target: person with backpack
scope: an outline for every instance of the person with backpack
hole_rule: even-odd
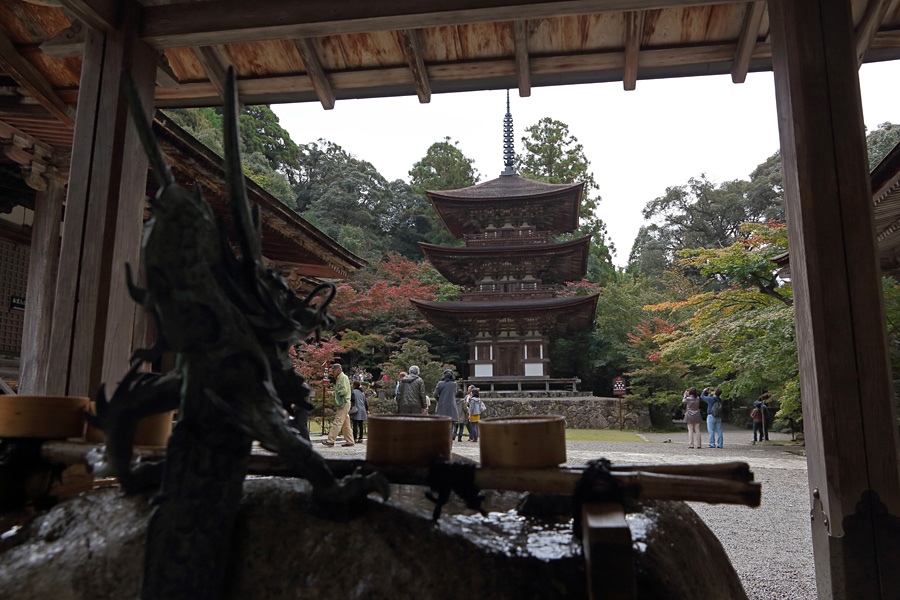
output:
[[[707,404],[707,426],[709,434],[709,448],[723,448],[723,442],[722,423],[724,412],[720,389],[718,388],[714,391],[712,395],[709,395],[709,388],[705,388],[701,394],[700,399]],[[716,435],[717,437],[718,445],[716,445]]]
[[[478,388],[473,388],[471,397],[468,404],[470,432],[469,442],[478,442],[478,424],[485,409],[485,406],[480,397],[480,392]]]

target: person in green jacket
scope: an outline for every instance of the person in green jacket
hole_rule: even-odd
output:
[[[345,441],[341,446],[350,447],[355,445],[351,427],[349,412],[351,405],[351,386],[348,376],[343,372],[342,367],[339,363],[333,363],[330,368],[330,372],[335,381],[333,392],[333,397],[336,408],[333,423],[326,440],[321,441],[324,446],[334,447],[338,433],[342,433]]]

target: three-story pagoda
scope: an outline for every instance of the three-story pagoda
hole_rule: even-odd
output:
[[[430,323],[443,332],[460,335],[469,340],[470,381],[495,384],[547,380],[551,377],[549,350],[553,339],[568,332],[588,330],[592,327],[598,296],[559,297],[558,291],[563,283],[580,279],[586,274],[590,240],[588,236],[562,242],[553,239],[577,229],[583,184],[553,184],[529,180],[518,176],[513,168],[512,119],[507,106],[504,152],[505,169],[499,178],[463,189],[426,192],[443,223],[453,235],[464,240],[465,247],[445,247],[424,243],[419,243],[426,257],[446,279],[467,289],[458,302],[411,301]]]

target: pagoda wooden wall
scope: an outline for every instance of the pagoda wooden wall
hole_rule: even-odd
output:
[[[476,338],[470,342],[469,372],[471,377],[524,377],[545,378],[550,376],[549,351],[549,339],[545,336],[531,336]]]

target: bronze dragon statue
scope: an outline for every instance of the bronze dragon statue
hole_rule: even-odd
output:
[[[332,322],[325,309],[334,295],[334,285],[322,285],[305,299],[298,298],[278,273],[264,266],[261,251],[261,227],[258,207],[249,207],[240,158],[237,104],[234,76],[230,71],[224,106],[225,174],[240,253],[238,258],[227,241],[223,224],[216,220],[197,187],[192,193],[177,184],[159,148],[129,78],[123,87],[160,191],[149,203],[153,214],[141,246],[147,288],[136,287],[129,268],[128,283],[132,297],[154,317],[157,335],[153,348],[135,351],[130,370],[109,400],[101,387],[94,422],[108,433],[105,450],[94,457],[95,472],[115,474],[127,492],[138,491],[160,479],[159,465],[131,465],[136,420],[151,414],[178,409],[178,419],[170,438],[148,533],[141,599],[220,599],[230,548],[230,540],[253,441],[278,455],[313,486],[312,511],[342,519],[372,491],[388,497],[388,483],[380,474],[355,474],[337,480],[322,457],[312,449],[306,429],[309,388],[293,369],[288,348]],[[176,353],[176,368],[164,375],[141,372],[142,363],[157,359],[165,350]],[[288,425],[284,406],[298,405],[297,429]]]

